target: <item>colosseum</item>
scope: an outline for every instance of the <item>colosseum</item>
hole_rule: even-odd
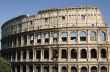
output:
[[[48,9],[39,11],[36,15],[30,15],[32,16],[26,15],[21,15],[13,18],[4,23],[1,28],[2,32],[1,47],[1,56],[6,59],[12,64],[12,68],[11,72],[110,72],[110,37],[109,28],[103,17],[101,12],[97,7],[85,6],[82,6],[78,7],[57,8]]]

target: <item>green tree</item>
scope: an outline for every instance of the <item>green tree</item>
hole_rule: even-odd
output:
[[[0,58],[0,72],[11,72],[11,64],[9,62],[2,58]]]

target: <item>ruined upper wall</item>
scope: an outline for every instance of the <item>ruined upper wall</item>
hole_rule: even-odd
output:
[[[37,15],[30,16],[26,15],[22,15],[14,18],[10,20],[3,24],[1,28],[2,30],[2,36],[6,36],[11,34],[16,33],[28,31],[42,29],[56,28],[69,27],[107,27],[107,25],[104,20],[101,13],[98,8],[94,7],[71,7],[69,8],[56,8],[43,10],[39,11]]]

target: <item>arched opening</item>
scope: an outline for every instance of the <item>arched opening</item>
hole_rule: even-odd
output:
[[[67,69],[64,65],[62,68],[62,72],[67,72]]]
[[[34,34],[31,34],[30,37],[30,44],[33,44],[34,42]]]
[[[58,58],[58,50],[57,49],[53,49],[52,54],[53,52],[53,58]]]
[[[49,72],[49,67],[48,66],[44,66],[44,71],[42,72]]]
[[[97,51],[94,49],[92,49],[91,52],[91,58],[97,58]]]
[[[76,49],[72,49],[71,52],[71,58],[77,58],[77,53]]]
[[[19,35],[18,40],[18,44],[20,47],[21,43],[21,37]]]
[[[29,53],[29,59],[33,59],[33,50],[30,50]]]
[[[97,72],[97,67],[94,66],[91,68],[91,72]]]
[[[26,59],[26,51],[24,49],[23,54],[23,59]]]
[[[62,56],[61,54],[62,58],[62,59],[66,59],[67,57],[67,53],[66,49],[62,49]]]
[[[80,41],[86,41],[86,31],[85,33],[84,31],[80,33]]]
[[[71,40],[76,41],[77,41],[77,33],[76,32],[72,32],[71,35]]]
[[[44,59],[49,59],[49,50],[44,50]]]
[[[20,66],[17,66],[17,72],[20,72]]]
[[[62,40],[63,42],[67,41],[67,32],[62,32],[62,36],[61,34]]]
[[[101,72],[107,72],[107,68],[104,66],[102,67],[101,68]]]
[[[105,41],[106,39],[106,37],[105,32],[100,32],[99,35],[100,41]]]
[[[15,66],[12,66],[12,72],[15,72]]]
[[[40,72],[40,66],[36,66],[36,72]]]
[[[45,43],[49,43],[49,33],[46,33],[45,36]]]
[[[31,64],[29,67],[29,72],[33,72],[33,66]]]
[[[81,70],[81,72],[87,72],[87,68],[86,67],[82,67]]]
[[[24,71],[22,72],[26,72],[26,66],[24,64],[22,68],[24,68],[22,70]]]
[[[41,34],[38,34],[37,37],[37,43],[41,43]]]
[[[19,61],[21,57],[21,52],[19,51],[17,51],[17,60]]]
[[[16,38],[14,36],[13,41],[13,45],[15,48],[16,44]]]
[[[53,42],[56,42],[58,39],[58,33],[56,32],[54,32],[53,37]]]
[[[95,32],[91,32],[90,35],[90,41],[96,41],[96,33]]]
[[[84,49],[82,49],[80,55],[81,53],[81,58],[87,58],[87,51]]]
[[[25,46],[27,43],[27,35],[25,35],[23,36],[24,42],[23,42]]]
[[[57,66],[53,66],[53,72],[58,72],[58,67]]]
[[[36,50],[36,59],[40,59],[41,57],[41,50]]]
[[[73,66],[72,68],[71,66],[71,72],[77,72],[77,68]]]
[[[106,58],[107,56],[106,50],[105,49],[101,49],[101,58]]]
[[[16,53],[15,49],[12,53],[12,58],[14,61],[16,57]],[[4,55],[6,54],[5,52]]]

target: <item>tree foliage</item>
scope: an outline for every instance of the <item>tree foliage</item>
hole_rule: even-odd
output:
[[[10,72],[11,70],[11,64],[9,62],[2,58],[0,58],[0,72]]]

